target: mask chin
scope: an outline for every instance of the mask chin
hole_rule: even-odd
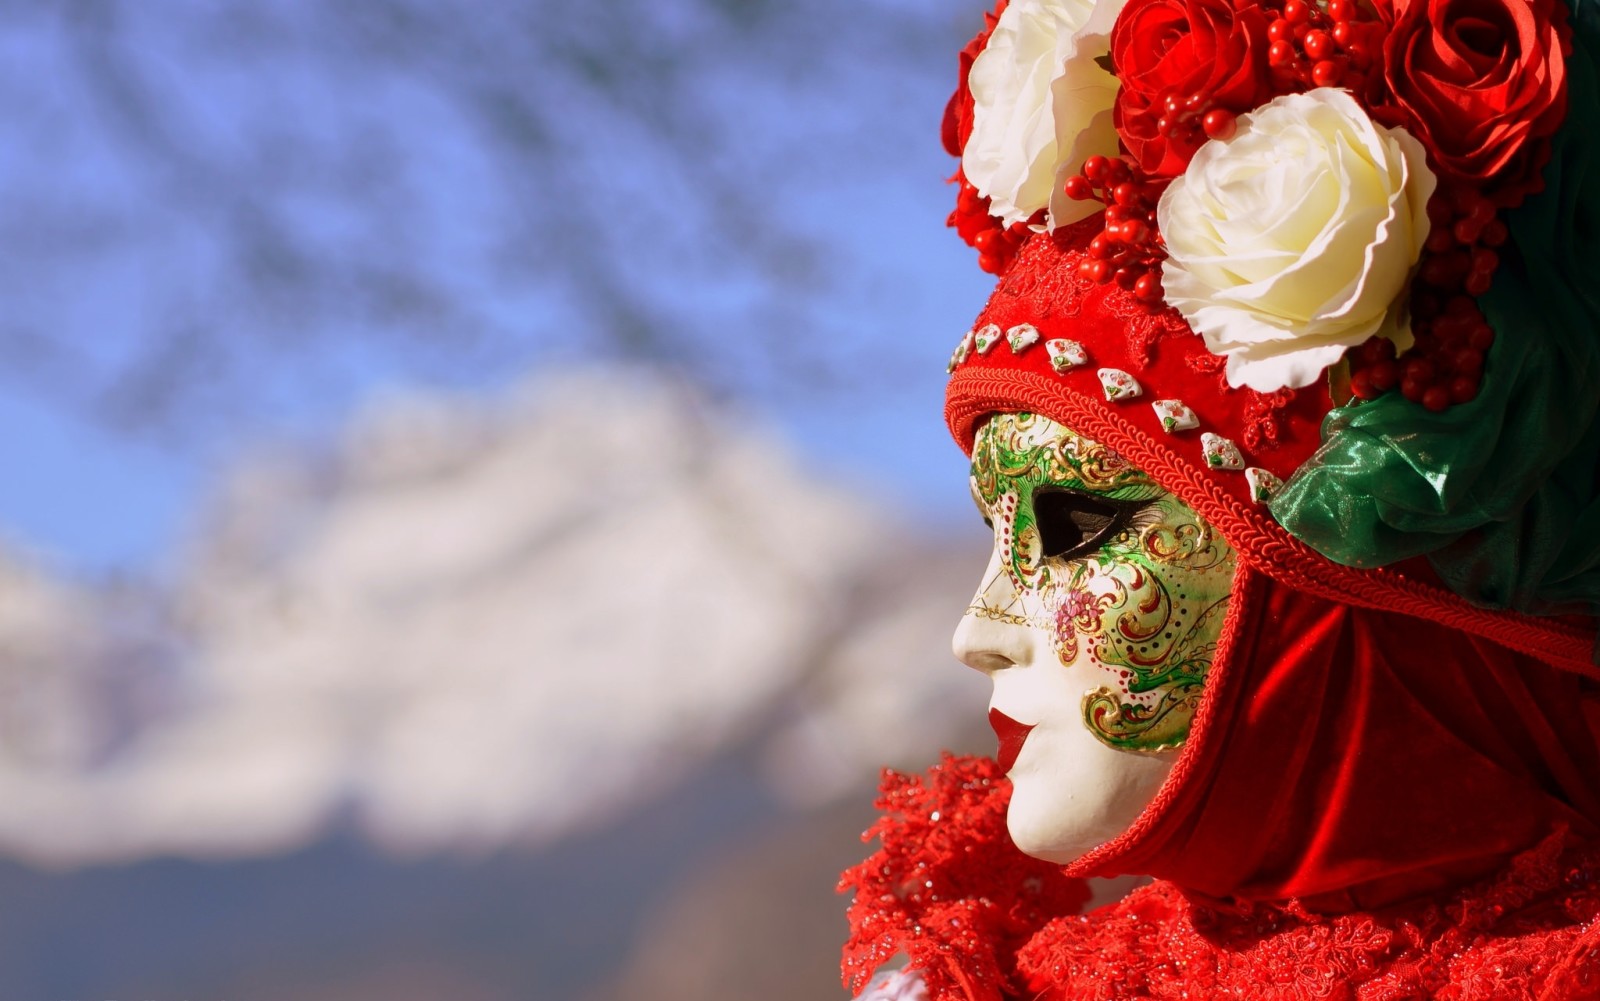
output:
[[[1157,755],[1124,753],[1104,747],[1082,728],[1058,730],[1046,723],[1032,732],[1011,774],[1013,790],[1007,813],[1007,828],[1018,849],[1031,856],[1058,864],[1069,864],[1128,829],[1155,797],[1170,772],[1178,752]],[[1070,728],[1076,721],[1060,720]]]
[[[1063,865],[1071,864],[1087,854],[1110,837],[1085,840],[1064,838],[1060,831],[1036,830],[1029,817],[1021,816],[1014,806],[1007,813],[1007,828],[1013,842],[1024,854],[1045,861]]]

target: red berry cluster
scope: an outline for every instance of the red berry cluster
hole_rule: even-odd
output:
[[[1413,316],[1412,328],[1417,343],[1401,357],[1396,358],[1392,341],[1374,337],[1357,348],[1349,356],[1352,366],[1351,390],[1360,399],[1373,399],[1398,385],[1403,396],[1437,413],[1475,398],[1480,388],[1485,354],[1494,341],[1494,332],[1470,295],[1456,295],[1440,306],[1437,299],[1425,293],[1413,296],[1413,308],[1432,302],[1433,316]]]
[[[1475,297],[1487,293],[1499,263],[1497,249],[1507,241],[1509,232],[1504,222],[1498,219],[1495,205],[1476,190],[1462,185],[1436,191],[1428,204],[1430,231],[1418,276],[1419,283],[1446,297],[1460,290]]]
[[[1155,207],[1168,180],[1149,178],[1127,159],[1098,156],[1087,158],[1080,173],[1065,180],[1064,191],[1069,198],[1079,201],[1097,200],[1106,205],[1103,230],[1093,238],[1087,249],[1087,256],[1079,265],[1080,276],[1102,284],[1114,280],[1119,286],[1132,292],[1136,299],[1155,310],[1162,306],[1160,263],[1167,256],[1157,226]]]
[[[990,199],[980,194],[975,186],[961,176],[956,208],[947,219],[947,225],[955,229],[965,242],[979,252],[979,268],[990,274],[999,275],[1009,267],[1021,246],[1031,233],[1027,223],[1016,223],[1008,228],[998,219],[989,214]]]
[[[1382,72],[1379,64],[1384,28],[1374,14],[1363,10],[1356,0],[1329,0],[1326,10],[1309,0],[1287,0],[1268,24],[1268,63],[1274,74],[1276,87],[1282,94],[1317,87],[1344,87],[1359,97],[1369,95],[1369,86],[1382,87]]]
[[[1208,139],[1230,139],[1236,130],[1236,113],[1226,108],[1213,106],[1211,97],[1205,93],[1197,92],[1186,95],[1167,93],[1162,100],[1163,115],[1156,120],[1156,130],[1165,138],[1171,148],[1182,150],[1185,163]]]
[[[1411,327],[1416,343],[1401,357],[1395,358],[1391,342],[1374,338],[1350,354],[1353,394],[1369,400],[1398,385],[1404,396],[1436,412],[1474,399],[1480,387],[1485,353],[1494,341],[1494,332],[1473,298],[1487,292],[1499,260],[1496,250],[1509,236],[1492,203],[1474,190],[1458,187],[1436,192],[1429,203],[1430,233],[1410,295]]]

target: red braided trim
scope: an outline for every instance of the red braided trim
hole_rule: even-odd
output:
[[[1260,572],[1305,593],[1360,607],[1397,612],[1436,621],[1556,666],[1600,680],[1600,667],[1595,663],[1596,631],[1516,612],[1483,609],[1448,591],[1413,580],[1386,569],[1359,569],[1335,564],[1289,534],[1261,509],[1231,496],[1222,486],[1216,472],[1189,462],[1132,425],[1108,412],[1107,405],[1040,374],[1000,369],[965,369],[954,374],[947,391],[945,418],[957,442],[969,456],[976,427],[988,414],[1024,410],[1046,415],[1115,450],[1196,509]]]

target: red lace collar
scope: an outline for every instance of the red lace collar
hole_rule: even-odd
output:
[[[843,875],[840,889],[855,891],[843,967],[846,985],[859,991],[875,969],[902,952],[922,974],[932,1001],[976,1001],[1228,997],[1291,1001],[1326,998],[1366,1001],[1433,998],[1468,1001],[1534,998],[1551,1001],[1600,998],[1600,843],[1576,843],[1559,831],[1513,859],[1498,875],[1456,891],[1376,911],[1317,916],[1291,903],[1225,907],[1191,901],[1172,883],[1159,881],[1085,915],[1077,913],[1089,896],[1085,884],[1016,851],[1005,832],[1004,813],[1010,789],[992,760],[947,757],[924,778],[886,773],[879,820],[865,836],[880,839],[879,851]]]

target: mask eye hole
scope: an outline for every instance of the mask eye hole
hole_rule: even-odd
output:
[[[1052,559],[1071,560],[1095,551],[1124,529],[1132,513],[1141,505],[1107,500],[1087,494],[1062,490],[1040,490],[1033,497],[1034,515],[1039,535],[1042,557]]]

